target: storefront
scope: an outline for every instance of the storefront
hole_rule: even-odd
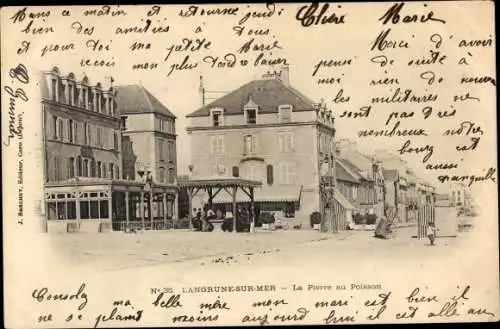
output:
[[[93,179],[95,180],[75,180],[53,183],[48,183],[45,187],[45,202],[46,232],[99,232],[120,231],[132,229],[166,229],[176,227],[177,211],[176,201],[177,189],[175,185],[166,184],[146,183],[139,181]]]

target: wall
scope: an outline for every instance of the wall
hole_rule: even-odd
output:
[[[154,132],[129,133],[123,133],[124,138],[129,139],[132,144],[131,147],[132,154],[136,157],[136,162],[132,164],[133,163],[128,162],[124,164],[125,167],[130,168],[134,165],[136,173],[139,170],[151,170],[154,176],[155,160]],[[129,161],[132,159],[132,155],[128,154],[124,154],[124,161]],[[140,177],[136,176],[135,179],[140,179]]]
[[[125,114],[121,115],[127,117],[127,127],[126,132],[131,131],[153,131],[155,127],[154,113],[140,113],[138,114]]]
[[[261,127],[257,126],[249,128],[231,129],[221,129],[206,131],[202,130],[190,132],[193,172],[193,178],[215,176],[217,169],[217,165],[224,165],[227,175],[232,176],[232,166],[240,167],[239,177],[248,177],[249,163],[254,163],[260,170],[256,178],[264,183],[262,189],[271,193],[287,186],[298,192],[301,186],[303,186],[300,214],[309,216],[312,211],[318,210],[319,200],[317,151],[315,147],[311,148],[316,142],[316,124],[274,127]],[[252,155],[262,160],[253,160],[243,164],[239,162],[244,158],[244,137],[247,133],[256,136],[256,152]],[[280,153],[279,132],[293,133],[294,152],[285,154]],[[223,135],[225,152],[221,155],[211,155],[211,137],[215,135]],[[295,175],[290,184],[284,184],[281,175],[281,163],[289,163],[295,165]],[[274,169],[274,182],[271,186],[267,184],[266,165],[272,165]],[[256,199],[260,193],[256,189]]]
[[[84,147],[90,151],[92,157],[96,162],[100,161],[106,164],[107,172],[106,176],[109,177],[109,164],[111,163],[118,167],[120,176],[122,172],[121,149],[121,137],[119,133],[119,122],[117,118],[109,118],[92,113],[87,113],[54,105],[42,104],[42,109],[44,113],[45,146],[46,180],[52,180],[55,178],[54,157],[59,157],[59,180],[64,180],[69,178],[69,158],[75,158],[75,166],[77,157],[82,155],[82,148]],[[85,145],[83,123],[85,123],[102,128],[101,145],[97,145],[95,131],[91,132],[91,145]],[[54,130],[53,117],[54,115],[64,120],[64,135],[62,140],[54,139]],[[81,124],[78,126],[76,139],[72,142],[70,142],[67,123],[70,119]],[[114,144],[112,134],[116,131],[118,149],[114,150]],[[74,173],[76,177],[78,170],[75,168]]]

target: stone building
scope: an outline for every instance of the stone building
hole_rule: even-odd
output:
[[[191,121],[187,129],[191,142],[192,159],[191,172],[192,179],[199,178],[225,176],[240,177],[261,182],[263,187],[255,189],[255,201],[261,211],[271,211],[284,210],[286,217],[293,217],[309,226],[309,215],[315,211],[322,211],[324,204],[321,199],[321,181],[333,181],[334,141],[335,130],[333,114],[323,106],[314,102],[290,85],[289,67],[284,67],[278,72],[265,74],[262,79],[251,81],[195,111],[186,117]],[[230,201],[221,193],[212,202],[228,207]],[[249,199],[244,195],[238,195],[238,202],[245,202]],[[324,172],[320,169],[326,164],[329,164]]]
[[[117,100],[118,90],[112,86],[112,78],[107,79],[106,85],[99,83],[92,84],[86,75],[79,81],[73,73],[62,74],[56,66],[52,70],[40,74],[41,106],[43,117],[44,187],[45,194],[43,212],[47,231],[79,231],[100,232],[124,229],[121,223],[140,222],[144,228],[146,217],[151,224],[155,218],[166,221],[169,196],[175,197],[177,188],[172,184],[155,185],[143,180],[131,179],[123,180],[121,123],[119,106]],[[155,217],[151,208],[164,209],[157,212]]]

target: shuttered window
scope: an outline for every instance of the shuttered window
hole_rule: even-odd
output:
[[[290,153],[294,152],[294,137],[293,132],[287,132],[283,133],[279,133],[278,135],[279,143],[279,148],[281,153]]]
[[[165,168],[161,167],[158,170],[158,181],[161,183],[165,182]]]
[[[214,155],[223,155],[224,153],[224,135],[217,135],[213,136],[210,136],[211,140],[211,153]]]
[[[233,177],[239,177],[239,167],[235,166],[233,167],[232,168],[232,173]]]
[[[57,139],[57,125],[58,119],[56,115],[52,116],[52,120],[51,124],[50,124],[53,135],[51,136],[55,139]]]
[[[244,138],[244,153],[245,155],[254,154],[257,152],[257,136],[253,135],[245,135]]]
[[[168,183],[172,184],[175,183],[175,170],[173,168],[169,168],[168,171]]]

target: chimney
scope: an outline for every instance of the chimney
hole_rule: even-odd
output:
[[[201,106],[205,106],[205,90],[203,82],[203,77],[200,75],[199,89],[200,97]]]
[[[262,75],[262,79],[266,80],[275,79],[275,74],[268,71],[266,71],[268,72]]]
[[[287,86],[290,86],[290,77],[289,66],[286,64],[281,67],[280,78],[283,84]]]

